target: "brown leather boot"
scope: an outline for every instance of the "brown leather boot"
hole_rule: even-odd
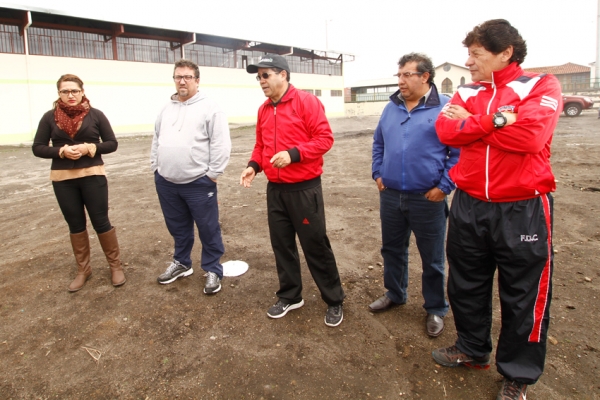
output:
[[[90,278],[92,273],[90,263],[90,255],[89,236],[88,236],[87,230],[80,233],[74,234],[70,234],[70,237],[74,255],[78,266],[78,270],[76,278],[71,283],[67,289],[71,292],[75,292],[81,289],[89,278]]]
[[[122,268],[120,260],[120,251],[116,234],[116,230],[114,227],[109,231],[98,235],[100,243],[111,269],[111,274],[112,284],[114,287],[123,285],[126,281],[123,268]]]

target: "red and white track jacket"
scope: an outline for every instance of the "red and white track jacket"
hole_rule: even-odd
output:
[[[493,72],[492,82],[477,82],[459,87],[458,91],[438,116],[436,128],[441,143],[461,149],[459,161],[450,171],[450,176],[458,188],[478,199],[491,202],[505,202],[529,199],[555,190],[556,186],[550,163],[552,135],[563,107],[560,83],[553,75],[525,73],[514,61],[502,70]],[[497,129],[493,125],[493,113],[507,111],[518,113],[517,121],[512,125]],[[443,113],[450,104],[456,104],[464,108],[473,115],[463,120],[448,119]]]

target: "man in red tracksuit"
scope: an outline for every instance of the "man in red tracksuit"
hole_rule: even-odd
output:
[[[458,338],[454,346],[434,350],[432,354],[437,363],[451,367],[462,365],[485,369],[489,368],[491,350],[492,294],[493,278],[497,267],[502,319],[502,325],[496,353],[496,367],[505,379],[497,399],[525,399],[527,386],[537,381],[544,367],[551,295],[551,278],[553,266],[552,235],[553,202],[550,193],[555,190],[555,183],[549,160],[552,137],[562,106],[561,88],[555,76],[526,73],[520,67],[527,53],[526,44],[516,29],[507,20],[490,20],[474,28],[462,42],[470,52],[466,65],[470,70],[473,83],[462,86],[441,112],[435,125],[441,143],[461,149],[459,160],[449,173],[457,188],[450,210],[447,243],[447,256],[449,264],[448,296],[454,317]]]
[[[264,171],[268,181],[267,194],[268,222],[271,242],[275,257],[280,286],[277,292],[278,300],[266,313],[270,318],[282,318],[289,311],[303,306],[300,261],[295,239],[297,234],[309,269],[321,293],[321,297],[329,305],[325,317],[325,324],[332,327],[338,326],[343,320],[343,304],[344,295],[334,255],[326,233],[323,197],[320,177],[322,173],[323,155],[333,146],[333,135],[321,103],[314,95],[298,90],[290,83],[290,69],[285,58],[274,54],[265,54],[258,63],[247,66],[247,73],[259,73],[256,77],[267,99],[259,109],[256,130],[256,143],[247,168],[241,173],[240,184],[248,188],[258,172]]]

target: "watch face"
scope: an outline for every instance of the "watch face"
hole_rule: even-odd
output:
[[[505,125],[506,123],[506,119],[502,114],[496,115],[495,113],[493,120],[494,125],[497,127],[501,127]]]

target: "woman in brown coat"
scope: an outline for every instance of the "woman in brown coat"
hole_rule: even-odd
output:
[[[101,155],[116,151],[118,144],[109,122],[102,112],[92,107],[84,92],[83,83],[77,76],[68,74],[60,77],[57,83],[59,99],[54,102],[54,108],[44,114],[39,124],[32,147],[35,156],[52,159],[51,172],[50,177],[57,200],[70,231],[71,242],[78,269],[77,275],[67,289],[72,292],[80,290],[91,276],[89,236],[87,231],[85,209],[88,214],[111,269],[112,286],[120,286],[126,282],[120,259],[120,253],[115,229],[110,223],[108,216],[108,189],[105,169]]]

